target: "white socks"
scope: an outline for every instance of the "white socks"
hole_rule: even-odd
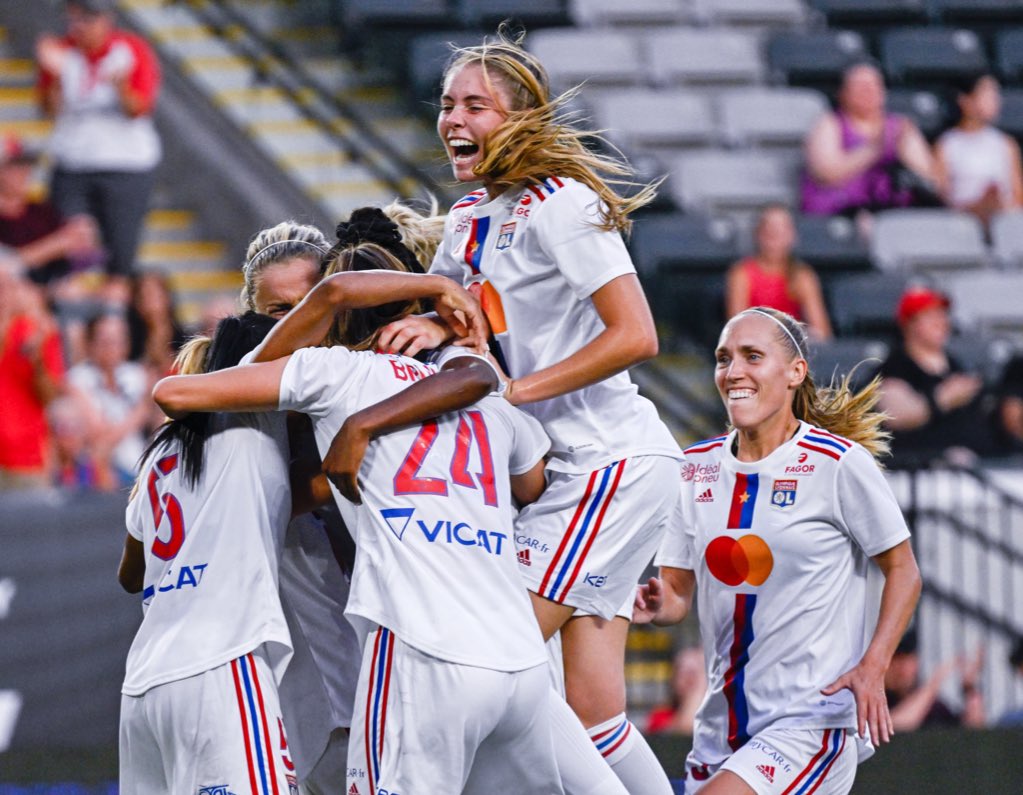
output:
[[[672,788],[662,767],[641,733],[630,723],[623,712],[614,718],[589,729],[588,734],[594,745],[622,783],[629,795],[673,795]]]
[[[565,795],[629,795],[629,792],[596,750],[579,719],[560,695],[551,692],[549,699],[551,722],[556,761],[560,772]]]

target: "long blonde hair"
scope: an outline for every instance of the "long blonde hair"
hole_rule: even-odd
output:
[[[596,153],[586,146],[586,141],[601,138],[597,132],[573,127],[564,116],[563,108],[579,91],[575,88],[551,99],[548,75],[540,61],[521,46],[524,36],[511,37],[506,26],[502,25],[495,41],[484,40],[481,45],[454,49],[444,72],[444,81],[468,65],[478,65],[492,95],[498,96],[491,81],[496,80],[506,89],[512,100],[506,120],[488,135],[483,145],[484,157],[474,168],[474,174],[489,181],[498,193],[520,183],[536,184],[551,176],[570,177],[590,187],[600,198],[600,228],[628,233],[631,228],[630,213],[654,200],[657,184],[643,185],[633,196],[623,196],[610,186],[637,187],[629,178],[635,173],[624,161]]]
[[[437,198],[431,195],[426,212],[421,212],[408,205],[396,200],[382,208],[382,212],[397,225],[402,244],[413,254],[424,270],[428,270],[432,262],[443,237],[446,216],[440,214]]]
[[[808,368],[806,376],[795,392],[792,407],[795,417],[814,426],[859,443],[876,459],[889,453],[890,434],[881,427],[887,416],[875,408],[881,396],[879,377],[875,377],[863,388],[854,392],[851,385],[856,368],[836,382],[834,377],[827,386],[817,387]],[[736,318],[753,313],[770,316],[774,320],[775,338],[788,352],[791,358],[806,358],[808,340],[804,325],[788,314],[773,308],[758,306],[742,311]]]
[[[255,311],[255,293],[259,276],[269,266],[298,257],[306,257],[319,264],[331,246],[321,231],[315,227],[288,220],[260,231],[252,239],[247,247],[246,258],[243,269],[244,284],[241,295],[241,302],[245,310]]]

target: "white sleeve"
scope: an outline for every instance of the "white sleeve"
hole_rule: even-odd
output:
[[[505,413],[509,420],[513,435],[509,461],[509,474],[514,475],[524,474],[534,467],[550,449],[551,443],[541,424],[537,420],[507,403]],[[497,398],[503,402],[503,398]]]
[[[693,493],[692,484],[683,482],[680,473],[678,496],[673,512],[673,517],[662,540],[660,547],[655,557],[655,564],[660,567],[668,567],[695,571],[697,567],[697,555],[695,547],[695,518],[693,512]]]
[[[344,396],[352,382],[351,373],[356,355],[341,345],[329,348],[307,348],[299,350],[292,354],[281,376],[278,409],[298,411],[313,416],[323,416]]]
[[[436,365],[438,369],[441,369],[449,362],[459,358],[470,357],[484,363],[491,368],[495,375],[499,385],[503,382],[502,374],[490,359],[464,347],[453,345],[448,345],[439,349],[432,354],[430,358],[430,362]]]
[[[443,239],[438,247],[429,269],[429,274],[441,275],[452,279],[464,287],[468,269],[451,253],[451,241],[453,237],[452,228],[454,221],[454,214],[450,213],[446,219]]]
[[[127,533],[132,537],[141,542],[144,537],[144,532],[141,515],[140,514],[142,502],[144,498],[143,493],[145,489],[141,483],[135,494],[126,507],[125,516],[125,521]],[[143,467],[140,471],[145,472],[148,471]]]
[[[622,275],[637,272],[619,232],[600,229],[599,200],[595,193],[584,184],[572,182],[550,196],[534,211],[535,215],[531,222],[537,230],[539,244],[568,282],[577,298],[584,299],[612,280]]]
[[[836,476],[836,517],[838,525],[858,544],[866,555],[871,557],[889,549],[909,538],[910,534],[904,518],[890,487],[880,468],[869,453],[861,446],[855,445],[840,459]]]

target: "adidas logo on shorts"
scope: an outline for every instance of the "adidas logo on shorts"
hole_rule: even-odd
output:
[[[711,502],[714,500],[712,490],[709,488],[703,492],[695,498],[695,502]]]
[[[354,782],[348,791],[348,795],[360,795],[360,791],[358,790],[357,786]]]
[[[759,772],[766,778],[769,783],[774,783],[775,767],[766,765],[758,765],[755,769]]]
[[[527,566],[531,566],[530,552],[529,549],[521,549],[517,554],[518,562],[522,565]]]

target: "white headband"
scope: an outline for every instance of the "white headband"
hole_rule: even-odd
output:
[[[247,261],[243,267],[243,271],[248,271],[252,264],[268,250],[276,246],[288,244],[297,244],[309,246],[324,255],[330,252],[326,249],[319,245],[309,241],[294,239],[288,239],[286,240],[281,240],[270,243],[258,251],[251,257]]]
[[[785,333],[793,343],[796,350],[800,357],[806,358],[801,346],[785,323],[772,314],[756,308],[751,308],[743,311],[741,314],[755,313],[770,319],[780,326]]]

